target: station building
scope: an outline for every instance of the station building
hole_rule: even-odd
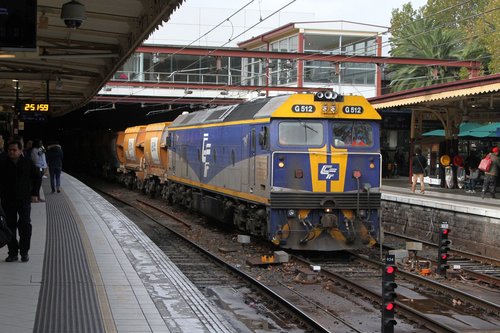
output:
[[[237,56],[218,56],[210,52],[198,56],[195,51],[189,52],[188,48],[144,44],[114,76],[113,80],[100,91],[101,96],[120,94],[149,97],[157,96],[184,97],[189,94],[191,98],[208,99],[232,98],[249,99],[265,94],[272,95],[297,91],[295,88],[321,87],[330,88],[341,94],[355,94],[373,98],[380,93],[382,86],[382,72],[376,63],[349,62],[353,56],[382,56],[382,42],[381,33],[388,28],[347,21],[329,21],[327,22],[308,22],[290,23],[240,43],[237,48],[217,48],[223,52],[240,51]],[[294,53],[305,53],[313,55],[335,55],[342,56],[343,62],[322,61],[293,56]],[[130,81],[156,84],[138,93],[137,87],[123,84]],[[254,51],[263,52],[283,53],[283,59],[270,58],[265,55],[256,56]],[[187,88],[182,89],[168,84],[185,84]],[[220,85],[220,89],[213,89],[213,85]],[[281,88],[279,91],[271,88]]]

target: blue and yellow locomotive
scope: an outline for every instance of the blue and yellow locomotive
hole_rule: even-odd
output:
[[[364,97],[356,96],[342,96],[330,91],[309,93],[271,97],[233,106],[227,106],[181,115],[169,126],[166,142],[168,153],[167,182],[163,191],[168,199],[226,223],[232,223],[251,234],[268,239],[283,248],[306,250],[330,251],[364,247],[374,245],[379,235],[379,225],[381,165],[379,115]]]

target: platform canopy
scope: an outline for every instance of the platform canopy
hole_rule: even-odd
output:
[[[459,134],[459,137],[483,138],[500,138],[500,122],[496,122],[490,124],[479,127],[474,128],[463,132]]]
[[[13,112],[16,101],[20,103],[32,103],[33,109],[42,103],[45,111],[50,104],[50,116],[59,116],[82,107],[96,95],[102,87],[134,52],[139,45],[161,24],[169,20],[171,14],[182,4],[184,0],[122,0],[118,1],[96,0],[41,0],[35,1],[14,0],[2,2],[4,16],[13,16],[0,21],[0,31],[7,31],[7,37],[0,38],[0,112]],[[30,37],[28,43],[16,40],[18,30],[26,31],[25,35]]]
[[[459,136],[463,136],[461,134],[465,132],[467,132],[473,129],[483,126],[484,124],[473,122],[465,122],[460,124],[459,129]],[[439,137],[444,137],[445,133],[444,129],[435,129],[437,130],[430,131],[422,134],[422,136],[426,136],[428,137],[432,136]]]

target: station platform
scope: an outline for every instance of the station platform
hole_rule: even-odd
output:
[[[449,236],[454,248],[494,258],[500,259],[500,254],[498,250],[498,241],[500,234],[500,193],[493,199],[488,193],[485,198],[481,199],[481,190],[478,188],[476,193],[466,193],[464,189],[448,189],[426,184],[425,189],[425,194],[421,194],[419,183],[415,193],[411,192],[411,186],[408,177],[401,178],[383,179],[381,188],[383,229],[386,231],[408,236],[416,240],[438,243],[438,230],[442,224],[447,224],[452,231]]]
[[[209,301],[141,230],[123,214],[87,186],[67,174],[63,174],[62,193],[40,195],[47,201],[33,204],[31,214],[33,228],[29,262],[4,262],[8,251],[6,246],[0,249],[0,320],[2,333],[16,333],[33,332],[40,333],[155,332],[235,332],[232,327]],[[49,194],[50,188],[44,178],[43,191]]]
[[[393,201],[403,203],[410,203],[415,205],[467,214],[496,218],[500,218],[500,193],[497,186],[497,195],[495,199],[491,198],[490,194],[486,194],[484,199],[481,198],[481,190],[477,188],[475,193],[466,193],[465,189],[460,189],[456,188],[452,189],[438,187],[425,184],[425,194],[420,194],[420,184],[418,184],[415,193],[411,192],[411,184],[408,177],[395,177],[397,178],[383,179],[381,189],[383,200]]]

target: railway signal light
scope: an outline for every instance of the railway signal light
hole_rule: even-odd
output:
[[[382,333],[394,333],[394,327],[397,323],[394,318],[395,312],[395,300],[397,296],[395,289],[397,288],[397,284],[395,282],[395,275],[397,268],[395,265],[395,255],[386,255],[386,264],[383,271],[382,278],[382,298],[383,302],[382,315]]]
[[[446,275],[446,272],[449,267],[448,263],[447,263],[449,255],[448,253],[449,249],[450,240],[448,239],[449,231],[448,224],[443,222],[439,230],[438,249],[438,261],[437,274],[442,275]]]

